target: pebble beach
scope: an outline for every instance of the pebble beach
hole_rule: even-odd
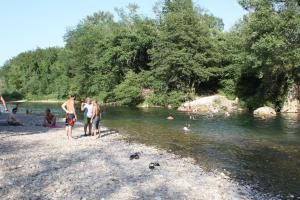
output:
[[[74,139],[69,142],[65,134],[63,123],[60,119],[59,128],[52,129],[36,126],[42,121],[38,117],[23,115],[17,116],[24,122],[24,126],[7,126],[5,121],[8,114],[1,113],[0,118],[0,199],[111,199],[192,199],[215,200],[273,199],[277,198],[256,192],[249,186],[239,184],[222,172],[206,172],[190,158],[184,158],[161,149],[143,144],[129,143],[124,139],[126,135],[102,127],[102,137],[83,137],[83,128],[81,122],[75,125],[73,135]],[[138,151],[139,158],[130,160],[130,155]],[[159,163],[153,170],[149,168],[150,162]]]

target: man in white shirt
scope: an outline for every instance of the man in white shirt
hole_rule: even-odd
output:
[[[87,127],[89,127],[89,135],[91,135],[91,131],[92,125],[91,120],[93,113],[93,106],[90,98],[86,98],[86,103],[82,102],[81,105],[81,111],[85,112],[84,113],[84,135],[87,136]]]

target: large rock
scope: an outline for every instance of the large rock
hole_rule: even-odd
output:
[[[186,102],[181,105],[178,109],[180,111],[190,112],[203,113],[215,113],[224,111],[225,112],[231,112],[237,109],[237,101],[233,101],[228,99],[224,96],[218,95],[212,95],[214,96],[200,97],[195,100]]]
[[[261,107],[257,109],[253,112],[254,116],[260,117],[263,118],[269,118],[276,117],[276,112],[273,108],[265,106],[266,107]]]
[[[283,106],[281,110],[281,112],[286,113],[298,113],[300,110],[300,103],[299,99],[300,87],[295,84],[289,88],[287,96]]]

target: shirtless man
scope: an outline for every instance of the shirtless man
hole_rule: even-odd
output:
[[[100,106],[98,102],[99,101],[93,101],[93,113],[91,118],[91,122],[93,126],[93,136],[99,134],[99,138],[100,136],[100,131],[99,126],[101,118],[101,113]]]
[[[23,123],[16,118],[16,115],[18,108],[16,107],[12,109],[12,113],[9,114],[7,121],[9,125],[16,126],[23,126]]]
[[[2,102],[4,109],[5,112],[9,112],[8,111],[5,100],[4,99],[1,95],[0,97],[0,101]]]
[[[66,113],[66,133],[68,137],[69,141],[72,137],[72,127],[73,127],[76,120],[77,120],[77,116],[75,110],[75,96],[73,95],[71,95],[69,99],[64,103],[62,104],[62,108]]]

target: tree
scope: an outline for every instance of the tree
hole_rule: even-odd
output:
[[[299,6],[297,1],[277,0],[241,0],[240,3],[244,8],[251,11],[245,19],[244,24],[240,30],[245,38],[244,47],[240,55],[243,57],[241,64],[242,68],[241,76],[238,87],[239,95],[243,97],[254,107],[262,105],[268,102],[272,102],[279,109],[283,101],[284,96],[290,83],[297,79],[295,71],[299,70],[300,53],[299,49],[300,41],[300,19]]]
[[[13,91],[15,90],[25,95],[44,95],[49,94],[55,91],[55,88],[49,87],[53,82],[53,77],[51,77],[58,55],[61,50],[60,48],[52,48],[42,49],[38,48],[37,50],[25,52],[20,54],[6,63],[3,69],[6,83],[8,89]]]
[[[124,105],[136,105],[142,102],[143,99],[142,94],[142,81],[138,75],[131,71],[129,71],[126,75],[126,76],[123,82],[116,86],[116,87],[113,92],[115,96],[115,100],[118,102],[119,102]]]
[[[199,89],[200,84],[206,82],[215,77],[215,74],[222,70],[222,66],[219,65],[220,59],[218,49],[218,39],[220,31],[217,23],[218,19],[204,13],[200,10],[194,7],[190,0],[176,0],[172,1],[168,0],[163,5],[161,21],[160,21],[158,37],[154,44],[154,48],[150,51],[151,57],[151,65],[154,72],[154,76],[165,84],[161,89],[166,91],[175,90],[189,91],[190,90]]]

